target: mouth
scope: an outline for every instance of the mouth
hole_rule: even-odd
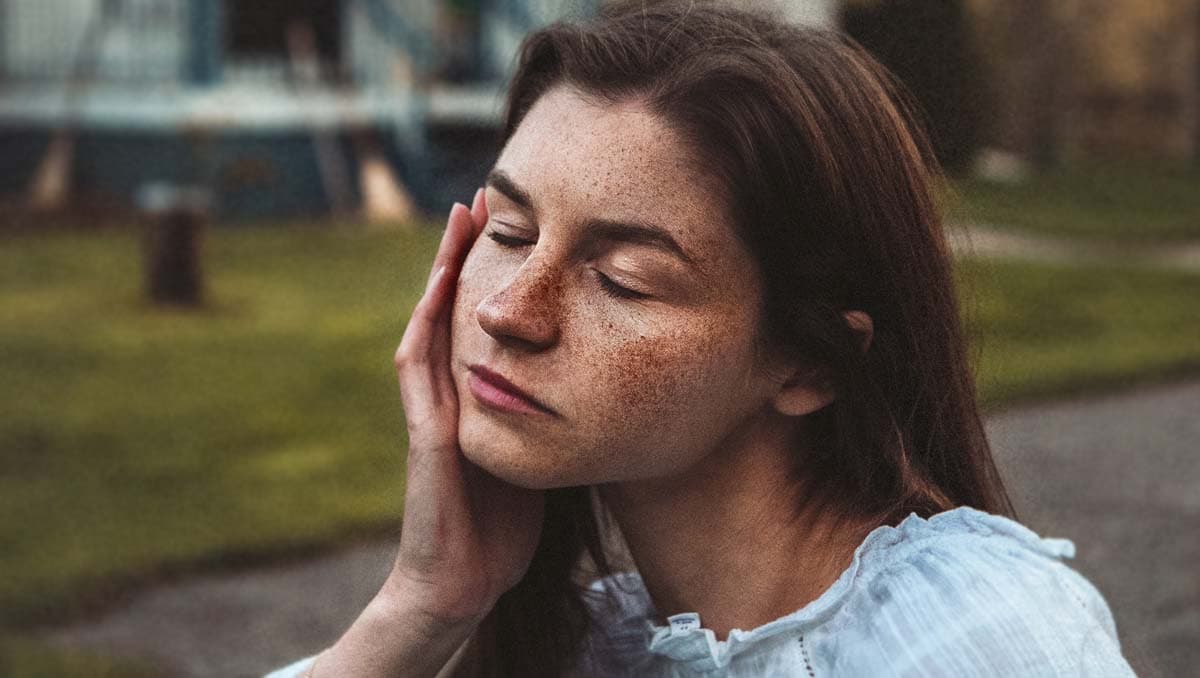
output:
[[[554,411],[501,375],[479,364],[468,366],[471,373],[468,382],[469,388],[476,399],[486,406],[503,411],[531,414],[542,414],[557,415]]]

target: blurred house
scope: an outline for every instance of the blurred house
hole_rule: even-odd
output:
[[[149,186],[164,183],[207,187],[223,218],[282,217],[322,214],[357,215],[364,204],[395,215],[415,210],[441,211],[454,200],[468,198],[494,155],[503,91],[520,38],[533,28],[564,16],[585,16],[598,11],[600,0],[0,0],[0,193],[51,209],[67,203],[128,209]],[[781,3],[794,20],[833,24],[835,0],[757,0]]]
[[[561,16],[596,11],[588,0],[523,0],[453,3],[478,14],[476,27],[450,35],[444,10],[429,0],[0,0],[0,192],[11,195],[29,192],[49,166],[69,188],[71,200],[127,206],[144,186],[162,181],[211,187],[222,215],[237,217],[279,217],[352,210],[361,201],[363,161],[383,157],[401,191],[422,207],[442,206],[471,193],[483,157],[470,142],[490,139],[499,113],[501,87],[520,38],[530,29]],[[472,41],[467,63],[446,64],[443,36]],[[453,82],[439,76],[452,70]]]

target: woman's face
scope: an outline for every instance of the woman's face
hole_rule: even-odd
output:
[[[461,273],[452,322],[452,369],[460,403],[459,441],[466,457],[499,478],[524,487],[546,488],[650,478],[684,471],[725,444],[770,403],[772,381],[755,361],[753,338],[760,319],[761,282],[752,258],[735,236],[725,201],[688,160],[674,134],[639,104],[601,105],[586,100],[567,87],[557,87],[539,98],[502,151],[485,189],[490,220],[469,253]],[[490,405],[472,389],[473,372],[481,366],[507,379],[551,411],[512,412]]]

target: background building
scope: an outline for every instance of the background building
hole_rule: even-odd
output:
[[[221,217],[360,216],[390,220],[444,208],[456,196],[468,194],[494,156],[503,91],[520,38],[530,29],[558,18],[594,14],[601,0],[0,0],[0,201],[50,212],[68,206],[99,213],[132,209],[144,187],[165,182],[206,187]],[[880,35],[857,35],[918,90],[952,170],[967,168],[978,147],[993,147],[1040,166],[1110,157],[1193,162],[1200,154],[1200,0],[1115,0],[1106,3],[973,0],[935,0],[917,6],[894,0],[746,0],[778,6],[793,21],[828,26],[863,24]],[[963,84],[946,90],[947,77]]]
[[[520,38],[532,28],[558,18],[595,13],[600,0],[298,0],[0,0],[0,145],[0,193],[44,211],[80,204],[99,211],[129,209],[148,186],[165,183],[204,186],[213,194],[218,212],[227,218],[357,214],[363,206],[368,217],[403,218],[419,210],[436,210],[472,189],[493,157],[504,88]],[[789,15],[800,21],[833,23],[834,3],[826,1],[784,3]]]
[[[0,142],[6,150],[0,162],[0,193],[16,195],[50,193],[30,200],[52,203],[64,199],[112,208],[131,203],[143,185],[161,181],[205,185],[217,195],[220,212],[229,216],[284,216],[347,211],[362,200],[363,189],[385,164],[400,195],[422,206],[439,205],[462,191],[458,177],[471,174],[479,159],[457,151],[493,130],[500,104],[500,89],[522,34],[559,16],[596,11],[590,0],[521,0],[438,4],[429,0],[50,0],[0,0]],[[470,44],[469,50],[449,50],[446,44]]]

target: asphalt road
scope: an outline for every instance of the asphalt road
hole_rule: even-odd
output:
[[[1030,407],[992,417],[988,423],[989,436],[1022,522],[1042,535],[1072,538],[1078,550],[1072,565],[1089,578],[1107,598],[1115,617],[1123,651],[1140,676],[1190,677],[1200,675],[1200,381],[1152,388],[1101,398]]]
[[[1195,676],[1200,660],[1200,382],[1188,382],[1081,400],[1037,404],[992,416],[988,421],[989,436],[1022,522],[1044,536],[1072,539],[1078,554],[1070,564],[1094,582],[1113,608],[1124,652],[1140,676]],[[391,561],[393,545],[369,544],[311,560],[236,574],[213,575],[148,590],[104,617],[50,633],[52,642],[153,659],[171,676],[256,676],[325,647],[340,635],[378,588]]]

